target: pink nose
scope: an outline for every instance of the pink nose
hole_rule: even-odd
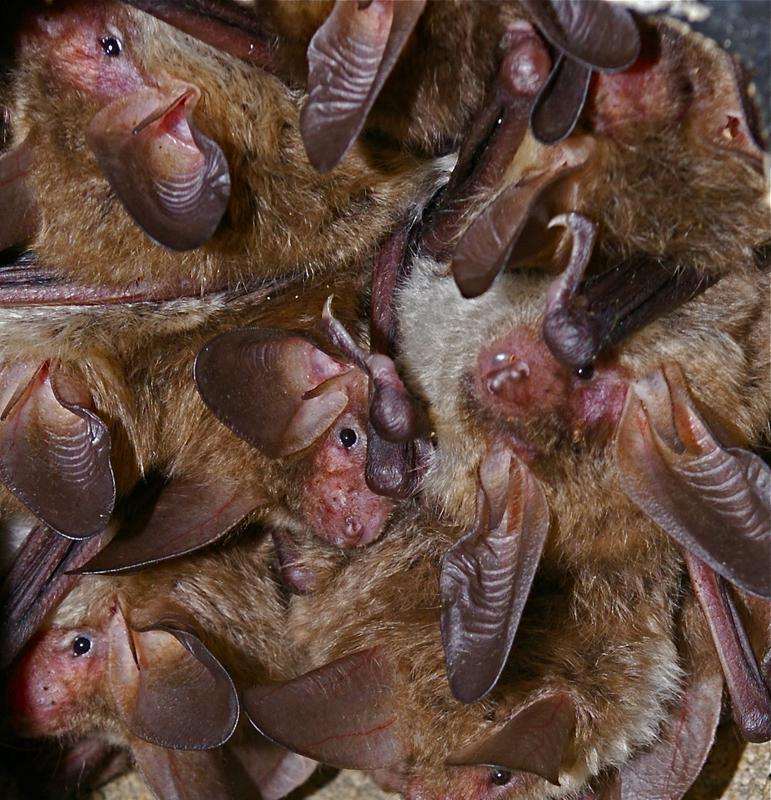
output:
[[[483,405],[490,406],[510,416],[514,416],[539,410],[548,411],[554,409],[564,396],[565,386],[564,368],[557,363],[540,337],[526,329],[516,329],[509,334],[496,340],[481,351],[478,360],[477,394]]]

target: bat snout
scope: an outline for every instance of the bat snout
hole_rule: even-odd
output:
[[[476,388],[477,398],[483,406],[494,409],[508,417],[528,416],[534,411],[552,411],[563,404],[566,388],[565,369],[556,362],[543,341],[532,335],[529,331],[515,330],[510,334],[495,341],[481,352],[478,361]]]

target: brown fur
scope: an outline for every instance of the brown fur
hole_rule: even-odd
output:
[[[369,115],[364,133],[365,148],[386,146],[424,155],[449,153],[458,147],[469,124],[480,109],[502,54],[502,41],[509,24],[525,16],[517,0],[501,0],[481,3],[474,0],[429,0],[414,31]],[[275,56],[277,70],[304,87],[307,79],[306,48],[312,36],[331,11],[333,3],[328,0],[259,0],[252,4],[265,29],[276,36],[278,44]]]
[[[75,637],[86,631],[101,648],[101,658],[105,658],[113,609],[119,604],[129,624],[139,627],[153,621],[153,614],[164,609],[177,607],[188,613],[204,643],[226,667],[240,687],[286,678],[295,671],[291,651],[281,643],[285,608],[282,591],[265,552],[269,544],[258,530],[253,529],[232,542],[173,564],[155,567],[133,576],[117,578],[83,577],[51,617],[40,635],[45,638],[52,629]],[[45,731],[36,731],[47,735],[77,737],[96,734],[125,745],[128,740],[113,693],[122,687],[112,685],[107,671],[99,679],[81,687],[76,697],[70,697]],[[36,684],[42,677],[36,673],[25,674],[27,660],[22,660],[15,669],[23,671],[20,678]],[[152,668],[163,671],[162,664]],[[62,674],[57,679],[66,680],[67,676]]]
[[[679,671],[673,640],[673,612],[678,583],[677,563],[671,556],[643,565],[609,564],[607,570],[590,567],[562,570],[542,569],[529,602],[505,674],[492,694],[482,702],[466,706],[452,699],[446,678],[439,632],[438,581],[440,557],[458,533],[422,512],[404,507],[383,541],[348,557],[316,552],[310,558],[318,573],[319,589],[310,598],[292,598],[288,628],[291,640],[304,648],[309,669],[356,650],[380,645],[394,662],[398,672],[396,703],[402,726],[405,761],[397,768],[405,797],[467,800],[480,770],[444,768],[444,760],[456,749],[500,728],[520,707],[557,689],[567,689],[576,703],[578,718],[576,739],[566,759],[559,790],[539,780],[523,789],[501,788],[498,794],[479,794],[479,798],[538,798],[566,796],[603,767],[624,763],[632,751],[652,740],[666,704],[676,693]]]
[[[17,143],[30,136],[36,155],[30,176],[42,211],[41,229],[31,245],[41,260],[84,282],[120,286],[141,278],[164,284],[185,278],[202,289],[279,275],[304,275],[359,265],[372,255],[377,244],[431,182],[431,163],[402,155],[385,156],[358,146],[341,167],[327,175],[319,175],[309,165],[297,128],[302,95],[287,89],[277,78],[216,52],[148,16],[116,4],[102,4],[125,36],[125,53],[149,79],[163,72],[194,82],[203,92],[196,116],[201,126],[222,147],[231,168],[232,194],[226,220],[212,240],[200,250],[182,254],[169,252],[155,245],[135,226],[111,191],[84,139],[85,129],[101,103],[64,83],[57,73],[57,53],[51,42],[23,41],[14,78],[14,138]]]

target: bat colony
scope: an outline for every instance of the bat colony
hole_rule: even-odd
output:
[[[363,770],[408,800],[680,800],[701,771],[722,714],[751,742],[771,739],[771,472],[758,453],[768,446],[770,362],[768,185],[764,154],[741,66],[713,43],[666,19],[643,18],[604,0],[425,1],[57,0],[18,11],[3,57],[0,197],[0,528],[4,569],[0,642],[9,730],[62,742],[56,792],[103,782],[134,763],[158,798],[282,798],[322,765]]]

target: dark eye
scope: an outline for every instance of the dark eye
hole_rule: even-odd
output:
[[[358,441],[358,436],[355,430],[348,428],[344,428],[339,431],[338,437],[340,442],[345,449],[350,449],[355,446]]]
[[[490,770],[490,777],[491,781],[494,785],[503,786],[510,782],[512,775],[510,772],[498,768]]]
[[[73,656],[78,657],[84,655],[89,652],[92,646],[92,642],[88,637],[82,636],[77,636],[72,643]]]
[[[594,368],[591,364],[577,368],[575,373],[578,378],[582,380],[589,380],[593,377],[594,373]]]
[[[100,45],[105,55],[109,57],[117,57],[121,55],[122,49],[122,43],[120,39],[114,36],[106,36],[100,39]]]

